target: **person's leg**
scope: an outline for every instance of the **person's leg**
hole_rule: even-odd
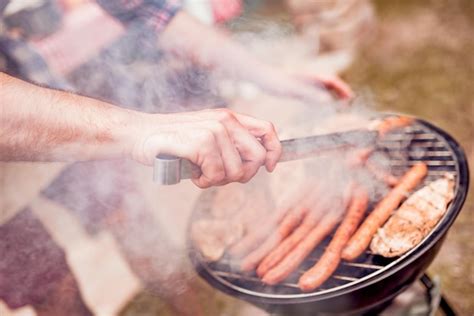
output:
[[[27,305],[32,305],[40,316],[44,315],[53,316],[67,315],[76,316],[88,316],[92,314],[83,301],[80,294],[78,286],[67,264],[64,251],[54,242],[43,226],[29,209],[25,209],[0,227],[0,297],[9,307],[14,309]]]

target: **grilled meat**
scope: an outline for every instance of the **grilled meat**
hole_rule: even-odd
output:
[[[412,190],[423,180],[426,175],[428,170],[426,164],[419,162],[412,166],[400,180],[397,186],[389,192],[389,194],[382,199],[361,225],[354,235],[352,236],[342,253],[342,258],[349,261],[353,260],[363,253],[369,245],[372,238],[380,227],[385,223],[392,213],[411,190]]]
[[[193,223],[191,230],[191,237],[194,242],[205,258],[210,261],[218,261],[222,256],[226,248],[242,237],[244,230],[242,223],[227,220],[215,219],[203,219]]]
[[[452,200],[454,193],[454,182],[451,177],[446,176],[433,182],[419,190],[409,197],[378,232],[374,237],[370,246],[371,251],[386,257],[391,257],[400,256],[414,247],[423,240],[446,212],[448,204]]]

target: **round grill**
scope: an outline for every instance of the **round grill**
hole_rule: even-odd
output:
[[[427,164],[429,171],[422,186],[448,173],[452,174],[455,180],[455,196],[446,213],[427,237],[413,249],[400,257],[390,259],[372,254],[368,251],[353,262],[342,262],[331,278],[313,292],[303,293],[297,285],[298,279],[304,272],[315,264],[332,238],[332,234],[317,246],[295,273],[283,282],[275,286],[269,286],[262,283],[255,273],[242,273],[226,256],[218,262],[211,263],[206,262],[190,240],[190,257],[198,273],[213,286],[224,292],[246,300],[270,310],[275,310],[269,307],[320,302],[319,305],[310,305],[320,310],[338,311],[346,309],[353,310],[376,304],[377,301],[386,300],[393,297],[412,282],[425,270],[436,254],[447,231],[460,211],[465,199],[468,186],[468,168],[463,151],[451,136],[428,122],[419,119],[410,126],[386,135],[377,145],[377,151],[384,151],[389,158],[392,170],[395,175],[402,175],[407,169],[418,161],[422,161]],[[204,191],[197,203],[191,221],[206,213],[211,206],[213,197],[217,189]],[[365,298],[360,295],[371,295],[373,300]],[[339,302],[339,306],[328,306]]]

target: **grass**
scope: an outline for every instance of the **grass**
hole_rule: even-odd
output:
[[[374,98],[377,109],[409,113],[434,122],[449,132],[458,140],[465,150],[472,167],[474,163],[474,41],[471,33],[474,28],[474,2],[469,0],[457,1],[402,1],[375,1],[379,19],[379,31],[369,44],[364,47],[351,68],[345,74],[346,79],[359,90],[369,90]],[[443,290],[462,315],[474,315],[474,270],[472,266],[474,259],[474,245],[472,241],[473,214],[474,210],[473,187],[471,187],[468,198],[463,210],[453,226],[440,253],[428,272],[440,276]]]

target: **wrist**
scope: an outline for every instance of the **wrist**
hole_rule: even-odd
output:
[[[123,109],[120,109],[120,112],[111,116],[111,126],[112,124],[111,132],[117,150],[120,157],[127,158],[134,158],[136,154],[138,144],[145,136],[152,125],[151,121],[150,123],[152,114],[145,113]]]
[[[165,119],[164,117],[170,114],[153,114],[137,112],[130,113],[126,127],[122,132],[121,138],[122,140],[124,151],[124,156],[132,159],[146,165],[153,165],[153,157],[160,152],[166,133],[163,129]],[[149,151],[151,150],[155,151],[152,153]]]

